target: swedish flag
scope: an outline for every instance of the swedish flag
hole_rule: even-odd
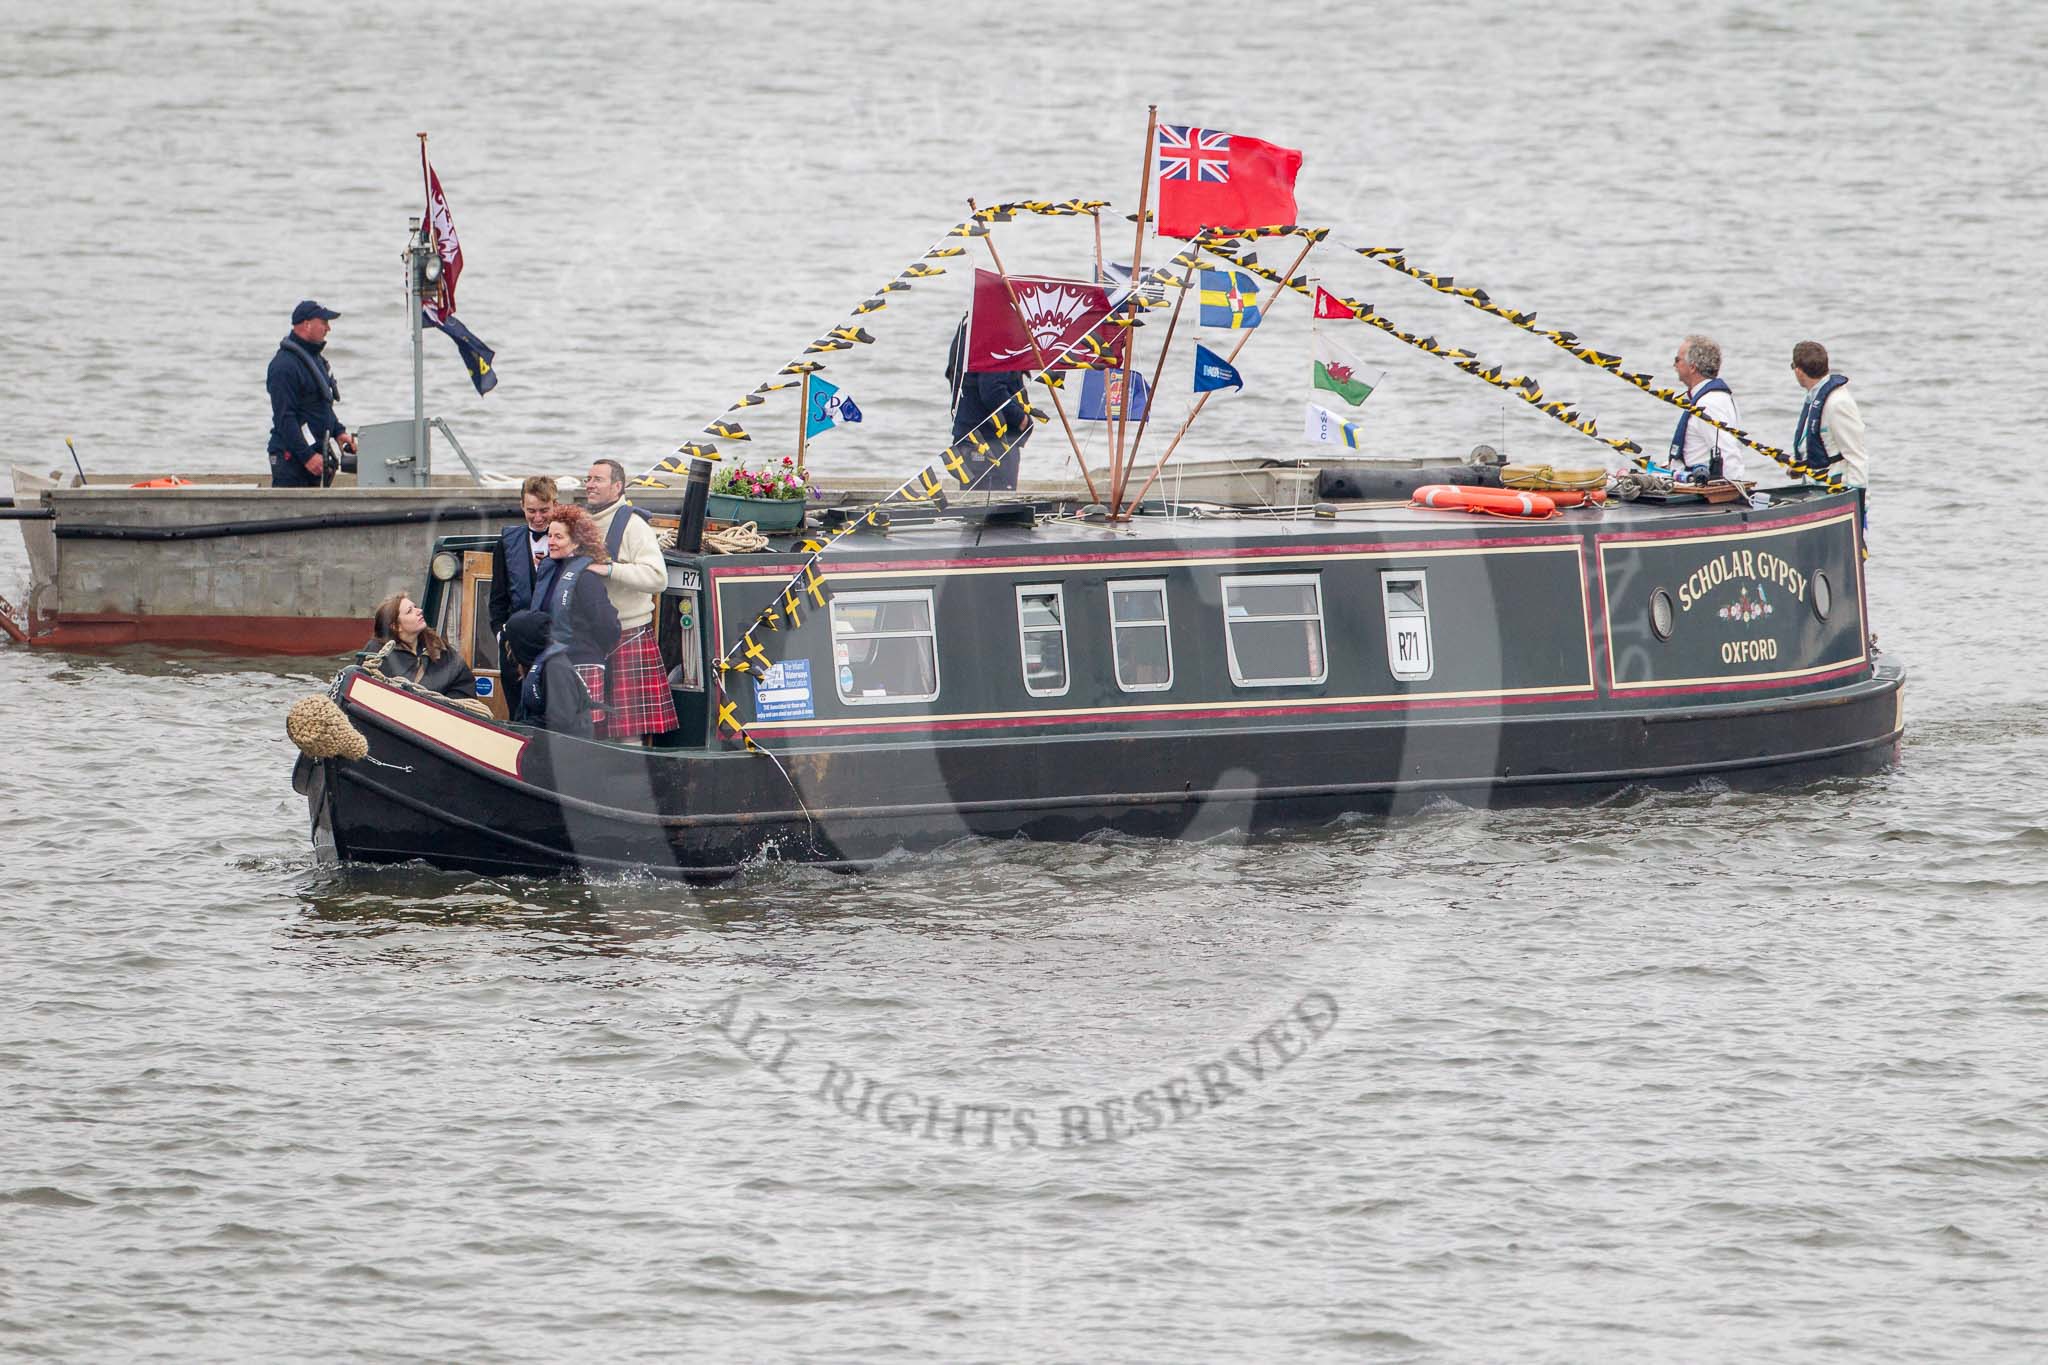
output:
[[[1256,283],[1251,275],[1239,271],[1203,269],[1200,273],[1199,326],[1206,329],[1236,329],[1256,327],[1260,320]]]

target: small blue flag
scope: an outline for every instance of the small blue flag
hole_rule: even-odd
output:
[[[1199,273],[1199,326],[1206,329],[1239,329],[1259,326],[1261,314],[1257,299],[1257,286],[1252,276],[1240,271],[1203,269]]]
[[[1239,372],[1229,363],[1205,346],[1198,343],[1195,348],[1194,393],[1204,393],[1225,388],[1243,389],[1243,381]]]
[[[451,313],[437,320],[432,310],[422,308],[422,321],[444,332],[454,343],[479,395],[488,394],[497,384],[498,378],[494,368],[495,353]]]
[[[1112,421],[1122,418],[1123,397],[1128,377],[1135,396],[1129,416],[1133,420],[1145,421],[1149,405],[1149,388],[1143,376],[1134,372],[1119,370],[1105,371],[1089,370],[1084,372],[1078,419],[1089,421]]]
[[[842,422],[855,423],[862,421],[862,413],[850,398],[842,396],[836,386],[817,379],[812,375],[809,384],[808,408],[805,420],[805,439],[816,436]]]

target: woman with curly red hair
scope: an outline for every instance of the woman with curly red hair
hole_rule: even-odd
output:
[[[588,570],[610,562],[601,533],[587,511],[560,503],[548,511],[549,561],[536,576],[532,609],[516,613],[506,622],[507,643],[527,671],[513,719],[587,737],[593,734],[592,701],[603,698],[602,665],[619,640],[619,622],[601,576]]]

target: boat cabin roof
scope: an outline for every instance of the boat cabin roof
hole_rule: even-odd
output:
[[[918,559],[1007,552],[1040,556],[1066,545],[1095,555],[1112,546],[1138,551],[1150,544],[1216,544],[1346,542],[1364,538],[1495,539],[1506,536],[1548,537],[1677,528],[1698,520],[1727,520],[1730,515],[1771,516],[1773,511],[1694,500],[1659,504],[1611,502],[1602,507],[1569,509],[1550,519],[1528,519],[1419,508],[1405,502],[1325,504],[1335,515],[1317,515],[1308,507],[1253,511],[1241,508],[1182,506],[1169,514],[1152,510],[1124,523],[1088,522],[1070,514],[1057,515],[1019,503],[957,503],[945,509],[891,508],[886,526],[863,526],[833,546],[829,554]],[[777,556],[803,557],[797,536],[775,535],[767,550],[748,556],[707,555],[703,558],[717,566]],[[1820,489],[1788,489],[1771,495],[1778,510],[1826,494]],[[671,561],[694,561],[697,557],[670,553]]]

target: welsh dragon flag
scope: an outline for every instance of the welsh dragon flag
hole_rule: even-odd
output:
[[[1355,357],[1335,343],[1324,338],[1319,330],[1312,333],[1314,358],[1313,387],[1333,393],[1353,407],[1363,403],[1372,393],[1374,386],[1361,380],[1361,367]]]

